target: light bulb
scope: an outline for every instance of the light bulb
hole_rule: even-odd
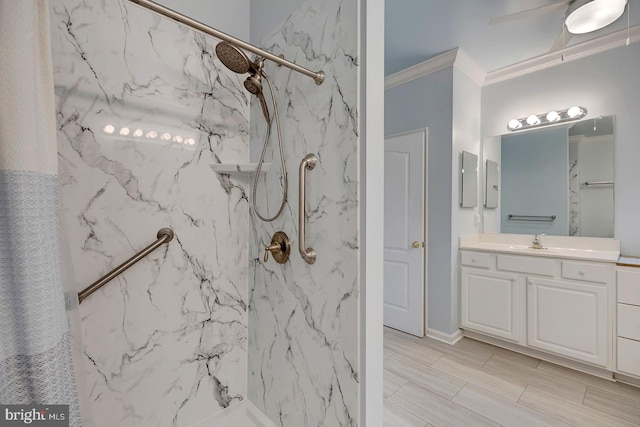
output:
[[[508,122],[508,128],[512,130],[519,129],[521,126],[522,128],[522,123],[517,119],[513,119]]]
[[[529,115],[526,120],[528,124],[532,126],[535,125],[539,124],[540,122],[539,118],[535,115]]]
[[[161,137],[162,140],[170,140],[171,138],[171,134],[167,132],[165,132]]]
[[[136,129],[133,134],[136,137],[141,137],[143,135],[143,131],[140,129]]]
[[[112,134],[113,133],[115,129],[113,125],[112,125],[109,124],[104,126],[103,131],[108,134]]]
[[[124,127],[119,130],[120,135],[126,136],[129,135],[130,131],[130,129],[126,127]]]
[[[557,111],[551,111],[546,115],[546,119],[550,122],[553,122],[559,119],[560,117],[560,116]]]
[[[176,135],[173,140],[178,143],[182,143],[183,139],[184,138],[179,135]]]
[[[158,132],[151,130],[153,131],[149,131],[146,135],[147,138],[156,138],[158,134],[156,133]]]
[[[581,108],[577,106],[572,106],[574,107],[569,108],[567,112],[568,116],[571,118],[575,118],[582,114],[583,112]]]

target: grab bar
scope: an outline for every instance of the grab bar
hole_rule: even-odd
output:
[[[316,260],[316,253],[313,248],[306,248],[305,238],[306,230],[306,178],[306,171],[314,169],[317,163],[317,157],[311,153],[306,155],[300,164],[299,171],[299,233],[298,237],[299,243],[299,252],[303,259],[309,264],[313,264]]]
[[[545,216],[535,215],[523,215],[509,214],[508,216],[508,220],[521,221],[534,221],[551,222],[555,221],[556,217],[556,215]]]
[[[583,184],[585,187],[594,186],[608,186],[608,185],[612,186],[614,185],[614,181],[588,181]]]
[[[86,288],[78,293],[78,299],[80,303],[111,280],[123,272],[163,244],[171,241],[174,237],[174,231],[170,228],[162,228],[158,231],[157,236],[158,240],[142,250],[132,257],[114,269],[109,273]]]

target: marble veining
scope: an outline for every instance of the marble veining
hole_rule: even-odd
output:
[[[572,160],[569,165],[569,236],[579,236],[580,232],[579,225],[580,225],[579,218],[580,211],[579,210],[579,179],[578,175],[579,171],[578,166],[578,160]]]
[[[239,76],[227,70],[213,55],[216,41],[122,1],[90,2],[79,0],[58,0],[51,3],[52,45],[55,79],[61,194],[65,225],[79,291],[153,240],[159,227],[171,226],[177,238],[161,247],[80,305],[86,374],[96,426],[129,425],[188,426],[247,397],[249,195],[246,183],[210,171],[210,163],[249,161],[248,97]]]
[[[324,2],[307,1],[262,43],[262,47],[314,70],[324,70],[328,77],[320,87],[307,77],[267,62],[265,71],[273,80],[279,103],[289,179],[288,201],[283,216],[268,224],[251,215],[249,322],[249,399],[278,426],[289,427],[312,426],[358,426],[358,400],[360,373],[358,358],[359,335],[358,214],[358,187],[357,162],[359,134],[357,104],[358,75],[357,22],[357,3],[347,1],[331,0]],[[306,264],[298,253],[298,168],[306,153],[315,153],[319,159],[317,167],[307,173],[307,245],[317,251],[317,262],[312,265]],[[273,215],[280,205],[282,184],[274,126],[268,159],[274,166],[259,181],[257,202],[262,214]],[[278,229],[284,231],[293,241],[290,261],[281,265],[271,260],[263,262],[264,247]],[[256,100],[252,104],[251,139],[251,158],[256,162],[261,152],[265,125]]]

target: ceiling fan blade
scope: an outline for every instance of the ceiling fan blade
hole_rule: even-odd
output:
[[[563,26],[563,30],[559,35],[552,46],[549,52],[554,52],[559,50],[565,47],[573,36],[573,34],[569,32],[566,26]]]
[[[494,25],[506,22],[513,20],[525,18],[544,14],[549,13],[553,11],[566,9],[568,4],[570,3],[570,0],[566,0],[561,2],[530,9],[515,13],[493,18],[489,21],[489,25]]]

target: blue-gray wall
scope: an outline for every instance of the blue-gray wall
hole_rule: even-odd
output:
[[[428,127],[428,241],[427,245],[428,263],[428,291],[427,324],[428,328],[448,333],[452,332],[451,315],[451,307],[457,301],[452,301],[451,244],[452,210],[452,145],[453,107],[453,66],[385,91],[385,135],[390,136],[398,133]]]
[[[568,136],[566,127],[561,127],[519,134],[502,136],[501,153],[502,164],[501,183],[502,208],[501,213],[501,233],[530,234],[568,235]],[[556,219],[552,222],[538,221],[516,221],[508,219],[508,214],[546,216],[555,215]]]

